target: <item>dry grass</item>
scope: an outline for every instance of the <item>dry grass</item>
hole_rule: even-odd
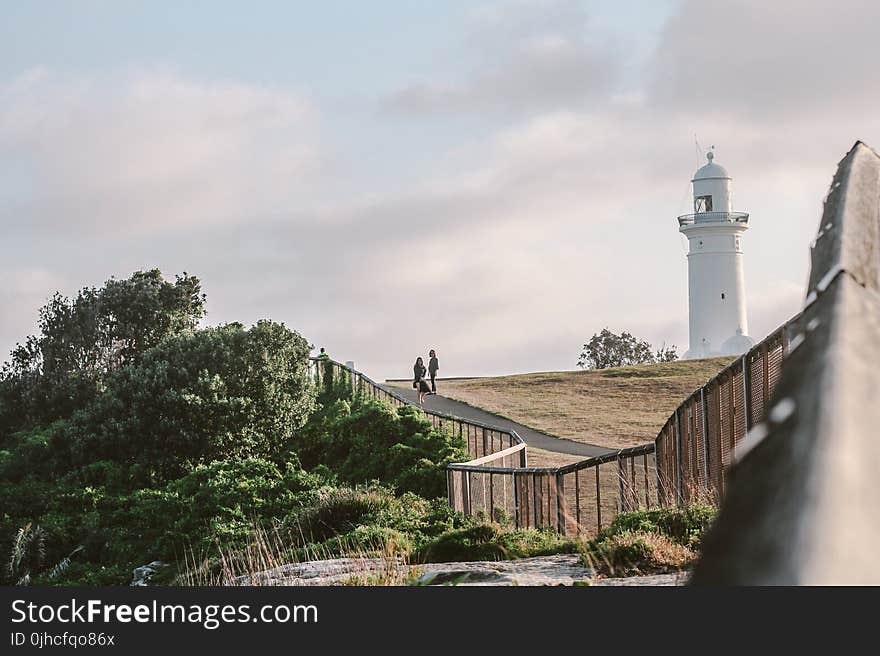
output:
[[[535,373],[498,377],[444,380],[438,385],[441,394],[473,405],[546,433],[582,442],[614,448],[622,448],[643,444],[653,439],[677,405],[734,359],[714,358],[599,370]]]
[[[297,565],[306,565],[309,570],[323,562],[329,565],[321,574],[321,585],[372,586],[390,586],[407,585],[422,573],[417,566],[410,563],[410,552],[396,543],[378,541],[371,547],[352,547],[343,555],[318,547],[308,548],[305,538],[255,524],[250,533],[250,538],[244,548],[234,549],[218,547],[215,555],[210,556],[185,553],[185,565],[173,584],[183,586],[268,586],[277,585],[290,578],[296,579],[299,584],[314,584],[318,579],[310,580],[313,574],[296,573]]]
[[[621,577],[676,572],[682,571],[692,566],[698,554],[687,547],[676,543],[662,534],[651,532],[632,532],[612,536],[597,546],[588,547],[583,554],[583,559],[586,565],[593,568],[599,576],[614,577]]]

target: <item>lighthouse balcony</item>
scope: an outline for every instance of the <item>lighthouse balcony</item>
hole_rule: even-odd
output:
[[[749,213],[735,212],[709,211],[682,215],[678,217],[679,226],[698,224],[725,223],[731,223],[748,224]]]

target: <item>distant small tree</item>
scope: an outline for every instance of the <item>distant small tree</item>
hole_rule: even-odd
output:
[[[612,333],[608,328],[604,328],[601,332],[593,335],[589,342],[584,344],[577,365],[582,368],[591,369],[603,369],[607,368],[659,362],[668,362],[677,359],[676,347],[662,347],[656,351],[652,351],[652,347],[650,343],[644,340],[639,340],[629,333],[625,331],[619,334]]]
[[[676,361],[678,358],[677,349],[675,345],[667,347],[665,343],[654,353],[655,361],[659,363]]]

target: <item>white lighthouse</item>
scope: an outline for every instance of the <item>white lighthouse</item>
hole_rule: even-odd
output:
[[[740,354],[749,349],[755,342],[748,334],[744,281],[742,239],[748,227],[748,213],[732,211],[731,178],[725,168],[713,162],[714,154],[710,151],[707,155],[708,163],[697,170],[693,179],[694,213],[678,217],[679,229],[688,239],[689,348],[683,357],[689,359]]]

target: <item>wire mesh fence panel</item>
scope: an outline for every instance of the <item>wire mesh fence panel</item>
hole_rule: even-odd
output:
[[[785,356],[786,347],[785,340],[785,331],[780,331],[776,340],[774,341],[768,354],[768,370],[769,393],[771,397],[775,390],[781,375],[782,369],[782,363]]]
[[[734,436],[734,380],[732,374],[728,374],[725,378],[720,381],[719,395],[720,399],[720,419],[721,429],[719,438],[720,444],[722,465],[725,469],[731,464],[733,456]]]
[[[481,472],[470,472],[470,514],[474,516],[485,520],[491,518],[490,492],[489,483],[489,474]]]
[[[745,400],[744,375],[742,366],[739,366],[732,380],[734,396],[733,407],[733,440],[732,455],[735,459],[737,445],[741,442],[747,432],[746,425]]]
[[[690,440],[690,408],[685,404],[680,408],[677,421],[677,429],[679,437],[677,445],[678,453],[678,464],[680,477],[679,494],[683,495],[683,500],[687,500],[689,491],[692,485],[692,476]]]
[[[648,454],[640,454],[620,458],[618,469],[620,481],[618,488],[620,497],[620,510],[627,512],[656,506],[657,495],[656,480],[656,468],[653,453],[649,459]]]
[[[658,460],[658,483],[660,491],[660,504],[669,505],[676,503],[675,492],[676,486],[675,474],[674,425],[671,420],[666,423],[661,431],[659,440],[656,445]]]
[[[750,397],[747,401],[748,417],[748,428],[762,421],[764,414],[764,396],[765,368],[766,360],[763,353],[759,353],[754,355],[749,363],[749,380],[747,388],[750,393]]]
[[[703,412],[703,407],[704,393],[698,393],[692,396],[693,414],[693,437],[694,461],[695,477],[697,485],[702,489],[707,486],[706,433],[705,430],[705,420]]]

